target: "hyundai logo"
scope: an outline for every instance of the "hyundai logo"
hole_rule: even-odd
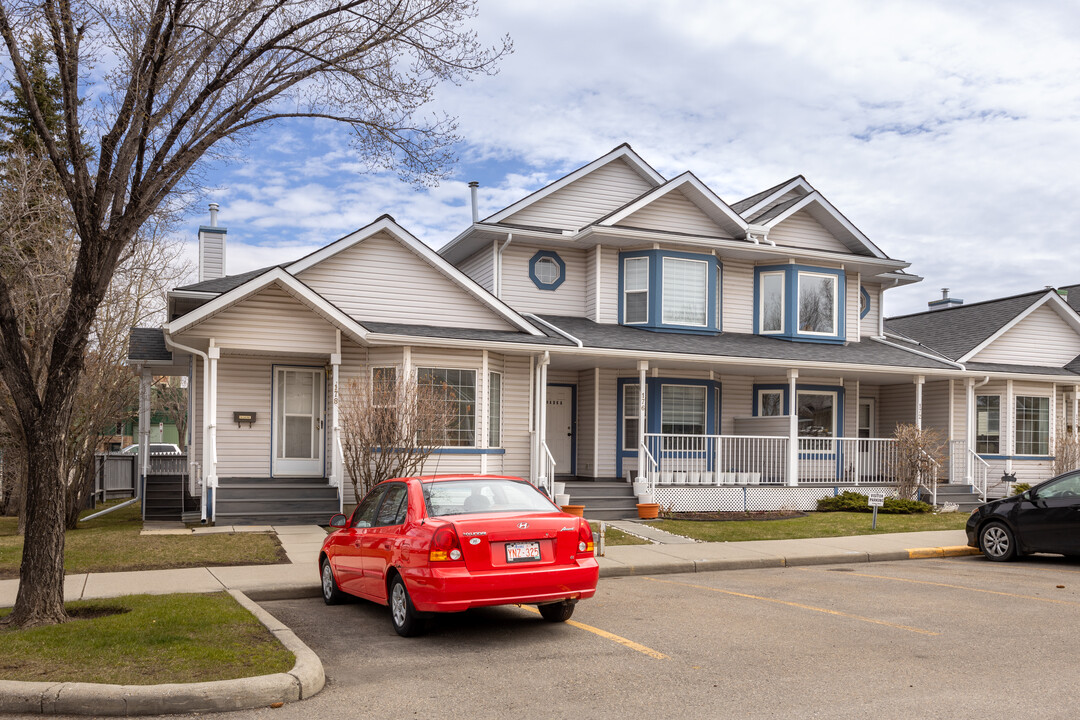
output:
[[[526,522],[520,522],[517,527],[520,529],[527,529],[530,525]]]

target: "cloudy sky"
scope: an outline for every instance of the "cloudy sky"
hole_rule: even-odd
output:
[[[316,124],[282,125],[261,135],[236,162],[211,168],[207,176],[228,232],[228,271],[232,273],[293,259],[388,212],[436,249],[469,224],[467,181],[479,180],[482,217],[626,142],[667,178],[690,169],[729,203],[801,173],[889,255],[909,261],[925,282],[886,294],[888,314],[919,311],[946,286],[967,302],[1080,281],[1080,52],[1080,6],[1058,2],[888,2],[677,2],[625,0],[481,0],[477,31],[490,45],[509,32],[516,48],[496,76],[441,90],[436,107],[459,117],[462,139],[452,178],[433,190],[416,191],[390,174],[364,174],[341,128]],[[205,216],[193,216],[185,229],[192,239]]]

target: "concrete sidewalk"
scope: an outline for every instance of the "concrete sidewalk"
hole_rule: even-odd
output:
[[[662,544],[607,547],[605,556],[598,559],[601,577],[675,573],[839,563],[854,563],[977,554],[975,550],[966,546],[966,533],[958,530],[808,539],[710,543],[694,542],[665,533],[653,540]],[[288,564],[80,574],[65,577],[65,596],[67,600],[93,599],[132,594],[200,593],[238,589],[256,600],[320,596],[317,558],[325,532],[319,526],[280,526],[266,529],[276,532],[290,560]],[[18,588],[18,579],[0,581],[0,608],[13,606]]]

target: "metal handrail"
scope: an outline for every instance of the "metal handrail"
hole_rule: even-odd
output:
[[[974,459],[983,467],[973,464],[973,471],[972,484],[975,491],[979,493],[983,502],[987,502],[987,489],[989,469],[989,464],[976,453],[969,448],[968,452],[972,455]]]
[[[646,480],[649,493],[655,493],[655,486],[656,478],[658,473],[659,465],[657,461],[647,447],[645,443],[639,445],[639,451],[643,453],[643,456],[649,464],[646,471]]]
[[[926,489],[931,493],[932,505],[937,506],[937,499],[938,477],[940,473],[940,464],[923,449],[922,454],[930,459],[932,470],[931,469],[930,487],[920,478],[919,482],[919,486]]]
[[[546,456],[546,462],[550,465],[543,470],[550,470],[550,472],[544,472],[543,476],[545,488],[550,498],[554,499],[554,481],[556,462],[552,452],[545,441],[541,441],[541,446],[543,451]]]

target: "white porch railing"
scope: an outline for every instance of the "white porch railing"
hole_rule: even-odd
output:
[[[989,469],[989,464],[975,452],[968,450],[972,459],[972,478],[971,482],[975,492],[979,494],[983,502],[987,502],[987,496]]]
[[[799,442],[799,468],[798,479],[800,483],[847,483],[856,484],[890,482],[894,480],[894,469],[897,459],[896,441],[889,438],[840,438],[800,437]]]
[[[931,466],[930,478],[919,478],[919,483],[920,487],[928,491],[931,495],[931,504],[937,506],[937,494],[938,478],[940,475],[940,464],[926,453],[925,449],[921,453],[930,460]]]
[[[734,484],[764,484],[781,485],[787,482],[787,437],[769,436],[677,435],[648,433],[645,438],[645,450],[648,454],[650,488],[658,484],[695,484],[711,485]]]
[[[554,483],[556,463],[554,456],[546,442],[541,441],[541,447],[542,451],[541,460],[540,475],[538,479],[541,486],[553,500],[554,496]]]
[[[655,458],[648,448],[646,438],[646,443],[639,446],[639,452],[643,453],[646,462],[645,467],[645,477],[648,483],[648,493],[654,493],[658,477],[659,466]]]

